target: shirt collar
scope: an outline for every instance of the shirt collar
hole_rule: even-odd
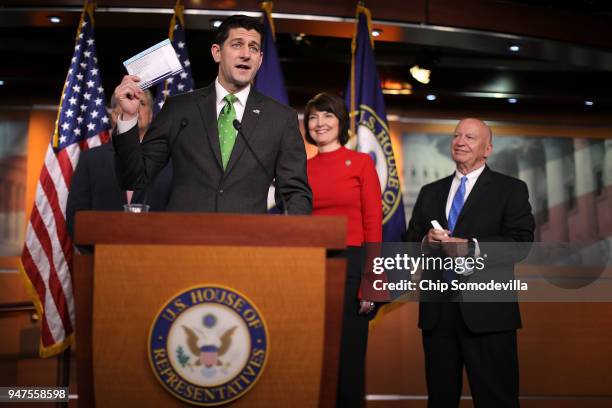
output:
[[[473,185],[483,171],[484,171],[486,164],[485,164],[480,167],[476,169],[465,175],[467,177],[467,181],[471,184]],[[455,178],[459,180],[464,176],[459,170],[455,170]]]
[[[217,76],[215,81],[216,101],[217,106],[224,103],[223,98],[229,93],[220,83]],[[249,85],[240,91],[235,94],[234,95],[238,98],[238,102],[244,107],[245,107],[251,87],[250,83]]]

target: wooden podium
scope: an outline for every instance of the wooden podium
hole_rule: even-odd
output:
[[[75,244],[94,247],[94,255],[75,255],[73,280],[76,303],[77,367],[79,407],[161,407],[186,406],[184,402],[169,393],[154,374],[148,355],[149,330],[160,309],[176,294],[195,286],[222,285],[244,295],[254,303],[267,325],[267,363],[258,380],[246,393],[229,404],[238,407],[331,407],[335,405],[345,274],[345,259],[328,259],[327,250],[345,248],[346,220],[339,217],[324,217],[174,213],[133,214],[116,212],[80,212],[76,218]]]

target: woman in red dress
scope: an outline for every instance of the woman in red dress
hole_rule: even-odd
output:
[[[338,96],[326,93],[320,93],[310,100],[306,106],[304,115],[305,135],[306,141],[318,147],[318,154],[308,161],[308,180],[313,192],[313,215],[322,215],[345,216],[347,220],[347,249],[344,255],[347,259],[347,275],[343,316],[338,394],[337,407],[361,407],[364,403],[365,355],[367,347],[368,323],[375,306],[369,299],[361,299],[360,292],[364,257],[363,244],[368,243],[380,243],[382,238],[382,207],[380,182],[372,159],[366,154],[347,149],[344,145],[348,140],[349,115],[343,100]]]

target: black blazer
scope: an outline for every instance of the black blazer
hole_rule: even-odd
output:
[[[281,104],[251,88],[242,120],[242,130],[266,170],[262,169],[246,146],[241,136],[237,137],[225,172],[222,166],[216,114],[216,94],[214,83],[207,87],[168,99],[150,127],[142,142],[138,143],[136,126],[130,130],[113,138],[117,158],[116,163],[121,187],[127,189],[139,189],[158,173],[172,156],[174,169],[173,187],[167,211],[189,211],[243,213],[267,213],[266,202],[269,187],[274,177],[277,191],[282,194],[291,214],[310,214],[312,206],[312,193],[307,181],[305,147],[299,130],[296,112],[288,106]]]
[[[520,180],[491,170],[486,166],[477,181],[463,207],[455,227],[454,236],[471,239],[476,237],[482,252],[486,251],[487,243],[511,242],[533,242],[535,224],[528,198],[528,192],[526,184]],[[431,227],[430,220],[438,220],[444,228],[448,227],[445,209],[453,175],[424,186],[419,193],[404,240],[408,242],[420,242]],[[463,318],[467,326],[474,332],[487,332],[516,329],[522,326],[517,302],[480,303],[476,302],[461,302],[460,306]],[[502,254],[497,251],[494,257],[490,256],[485,262],[486,270],[476,271],[468,278],[461,277],[460,280],[486,280],[488,276],[513,278],[514,263],[527,256],[529,245],[523,245],[511,253],[507,252]],[[438,322],[443,304],[434,302],[420,302],[419,327],[426,330],[433,329]],[[441,271],[425,271],[423,275],[434,279],[441,278]]]
[[[70,191],[68,196],[66,214],[68,231],[73,237],[74,227],[74,220],[76,212],[82,210],[123,211],[123,205],[127,203],[126,191],[122,190],[119,186],[115,172],[115,158],[113,146],[110,142],[105,144],[85,151],[81,153],[78,164],[72,178]],[[132,198],[132,203],[141,203],[145,202],[151,206],[151,211],[164,211],[167,205],[172,181],[172,165],[164,167],[155,180],[152,186],[145,190],[134,191]]]

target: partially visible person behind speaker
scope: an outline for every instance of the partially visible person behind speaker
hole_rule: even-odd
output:
[[[380,182],[372,159],[366,154],[350,150],[343,146],[348,140],[349,116],[344,102],[340,97],[327,93],[320,93],[307,103],[304,114],[305,136],[307,142],[317,146],[319,153],[308,161],[308,180],[313,192],[313,215],[345,216],[347,220],[347,276],[344,300],[337,407],[361,407],[364,403],[365,356],[367,347],[368,323],[375,306],[371,299],[360,299],[360,289],[364,259],[363,243],[380,243],[382,239],[382,207]]]
[[[125,191],[120,188],[116,175],[113,143],[109,143],[82,152],[72,180],[68,196],[66,213],[68,230],[71,236],[74,236],[74,221],[76,212],[84,210],[117,211],[122,211],[125,204],[132,203],[141,203],[150,205],[150,211],[164,211],[167,205],[172,181],[172,165],[170,161],[150,186],[142,190],[134,191]],[[146,89],[138,115],[138,127],[140,140],[142,140],[152,120],[152,110],[153,98],[151,92]],[[113,94],[110,105],[110,112],[112,131],[115,127],[117,118],[122,113]]]

